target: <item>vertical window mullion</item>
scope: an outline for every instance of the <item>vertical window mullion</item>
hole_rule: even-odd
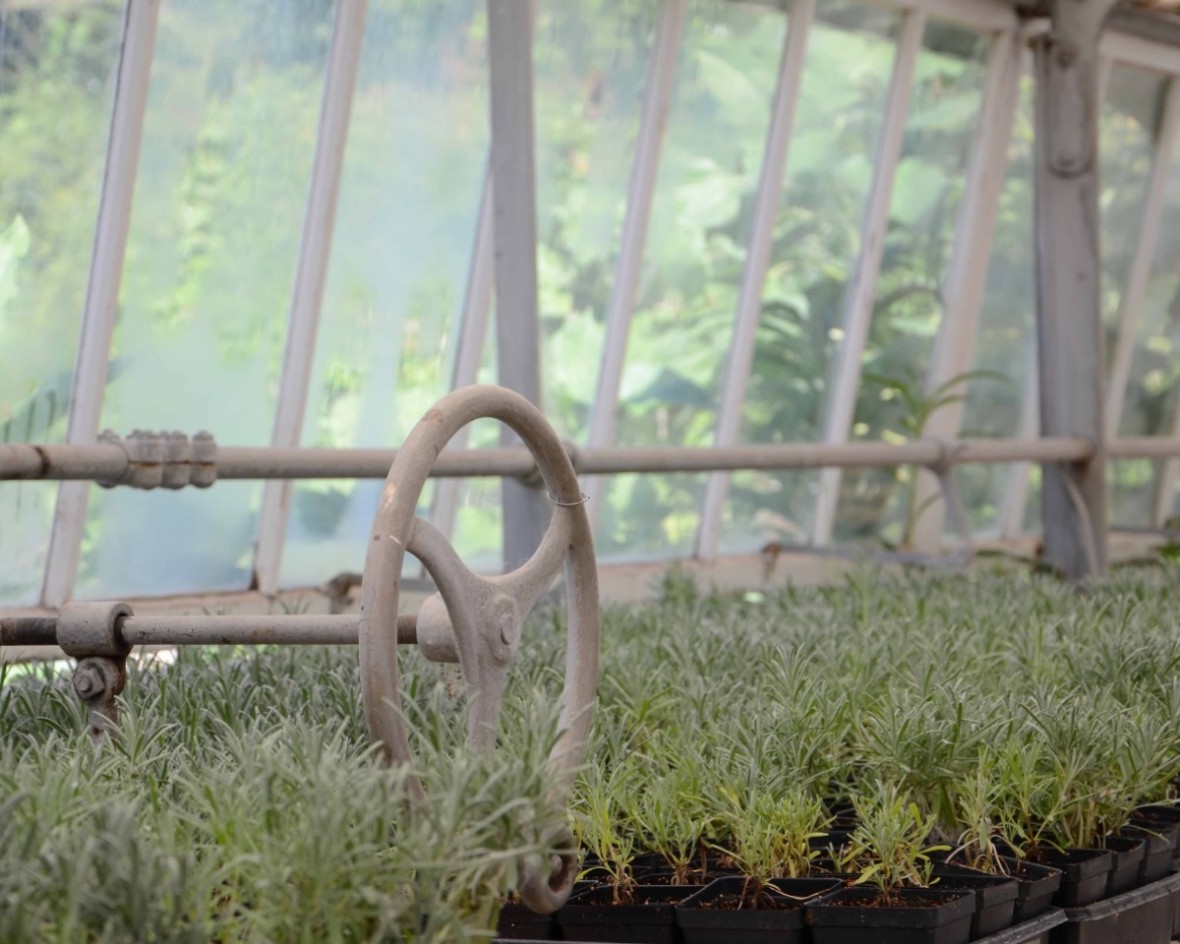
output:
[[[728,358],[715,431],[715,446],[734,446],[739,440],[742,412],[761,314],[762,299],[789,152],[790,137],[800,88],[809,34],[815,11],[815,0],[797,0],[791,8],[781,56],[770,126],[767,134],[752,226],[735,315],[733,337]],[[696,551],[698,558],[711,559],[717,552],[723,507],[728,493],[729,477],[728,473],[714,473],[709,477],[704,494]]]
[[[276,447],[294,447],[300,443],[314,358],[354,91],[368,0],[338,0],[325,76],[318,133],[287,324],[287,336],[271,444]],[[273,479],[265,484],[255,545],[254,585],[265,594],[276,592],[289,512],[293,482]]]
[[[462,311],[456,331],[457,349],[451,377],[451,391],[476,382],[485,344],[493,289],[493,257],[491,176],[488,170],[484,179]],[[462,481],[456,477],[437,480],[431,508],[431,521],[449,540],[452,536]],[[456,434],[451,443],[453,448],[465,448],[471,427],[465,427]]]
[[[619,392],[647,235],[665,131],[671,105],[688,0],[661,0],[652,52],[641,111],[640,124],[629,184],[627,202],[610,299],[608,305],[600,371],[590,412],[587,441],[590,447],[612,445],[614,441]],[[592,524],[597,520],[605,480],[599,476],[590,476],[584,482]]]
[[[1018,33],[1001,33],[993,39],[980,117],[958,215],[952,252],[943,285],[943,311],[933,349],[926,388],[932,390],[970,369],[990,259],[993,233],[1002,190],[1012,129],[1019,103],[1021,51]],[[940,489],[934,476],[922,469],[915,480],[916,495],[914,507],[927,509],[916,521],[913,541],[916,549],[931,553],[939,547],[946,508],[936,500]],[[926,428],[929,435],[951,439],[959,435],[964,403],[956,399],[932,414]]]
[[[1144,216],[1127,286],[1121,301],[1118,336],[1108,380],[1106,407],[1106,431],[1109,438],[1117,437],[1146,294],[1159,238],[1170,169],[1180,122],[1180,80],[1172,79],[1169,84],[1144,205]]]
[[[106,162],[81,327],[65,442],[69,444],[95,443],[100,422],[114,330],[148,95],[161,0],[127,0],[122,48],[118,68]],[[43,605],[56,609],[71,599],[78,570],[90,487],[89,482],[63,482],[59,488],[41,596]]]
[[[894,179],[901,154],[917,60],[922,47],[926,15],[914,9],[905,15],[898,42],[869,196],[861,229],[860,253],[846,293],[841,338],[829,389],[823,442],[846,443],[855,407],[862,367],[861,360],[868,333],[877,281],[882,261]],[[840,468],[826,468],[821,472],[811,535],[812,543],[821,547],[829,543],[834,524],[842,473]]]

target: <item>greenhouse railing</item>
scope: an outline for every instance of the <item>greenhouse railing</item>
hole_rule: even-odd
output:
[[[94,445],[0,444],[0,480],[52,480],[93,481],[104,486],[127,485],[138,488],[208,486],[218,479],[248,479],[385,478],[399,449],[340,449],[219,446],[209,434],[198,434],[191,439],[180,433],[134,433],[125,439],[107,433],[103,442]],[[963,463],[996,464],[1019,461],[1072,463],[1089,461],[1100,454],[1094,443],[1082,437],[947,440],[931,438],[910,442],[795,443],[721,447],[581,447],[565,442],[564,447],[576,472],[590,474],[879,467],[917,464],[937,471]],[[429,474],[444,478],[485,476],[532,477],[537,469],[529,450],[517,447],[443,450]],[[1108,459],[1180,457],[1180,438],[1124,437],[1107,442],[1102,451]]]

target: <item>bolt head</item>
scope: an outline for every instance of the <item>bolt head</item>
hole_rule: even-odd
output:
[[[92,666],[81,666],[76,670],[73,682],[77,694],[84,699],[88,698],[100,692],[103,686],[102,681],[97,672]]]

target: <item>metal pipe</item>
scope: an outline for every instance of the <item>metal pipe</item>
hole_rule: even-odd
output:
[[[1096,453],[1090,440],[1080,437],[1036,438],[941,440],[934,438],[899,444],[881,442],[825,443],[795,443],[722,447],[685,447],[675,446],[582,448],[566,444],[576,470],[583,474],[615,474],[635,472],[694,472],[914,465],[939,466],[947,463],[1082,462]],[[247,479],[384,478],[397,455],[397,450],[242,447],[219,448],[215,462],[219,479]],[[4,444],[0,446],[0,479],[87,480],[121,481],[130,467],[122,447],[102,444],[89,446]],[[536,467],[529,451],[515,446],[483,449],[445,450],[435,459],[432,477],[494,476],[532,476]],[[1180,457],[1180,437],[1129,437],[1107,443],[1108,454],[1118,459]]]
[[[254,645],[277,644],[290,645],[357,644],[361,615],[307,615],[225,616],[148,614],[123,618],[119,624],[119,634],[128,645],[176,646],[181,645]],[[58,617],[54,616],[0,618],[0,644],[7,646],[33,646],[56,645]],[[397,638],[398,644],[415,644],[417,640],[416,616],[398,616]]]
[[[1113,459],[1174,459],[1180,456],[1180,437],[1141,437],[1125,437],[1108,441],[1106,451],[1108,458]]]
[[[57,616],[36,616],[34,617],[0,617],[0,646],[30,646],[55,645],[57,641],[56,636]]]

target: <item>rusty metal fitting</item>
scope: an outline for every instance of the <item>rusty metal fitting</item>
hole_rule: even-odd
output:
[[[190,484],[198,488],[208,488],[217,481],[217,444],[213,435],[207,431],[200,431],[191,438],[191,465],[189,477]]]
[[[76,658],[103,657],[113,659],[124,659],[132,647],[122,638],[121,623],[123,619],[132,615],[132,609],[128,604],[120,602],[85,602],[65,604],[60,611],[57,622],[57,643],[69,655]]]
[[[159,487],[163,480],[164,445],[160,435],[149,431],[135,429],[125,441],[125,447],[129,457],[130,463],[125,482],[132,487],[147,490]]]
[[[192,451],[188,436],[175,430],[161,434],[162,452],[162,464],[161,487],[174,490],[182,488],[189,484],[192,464]]]
[[[109,488],[122,485],[145,490],[160,488],[176,490],[189,485],[202,488],[210,487],[217,479],[217,447],[215,439],[210,433],[202,431],[190,439],[183,433],[176,431],[158,432],[135,430],[125,439],[112,431],[106,430],[99,437],[99,444],[118,446],[127,455],[127,467],[119,477],[95,480],[100,487]]]
[[[80,660],[74,672],[73,683],[75,691],[89,709],[89,732],[92,739],[97,742],[118,722],[116,698],[124,690],[127,678],[125,657],[115,658],[91,657]]]

